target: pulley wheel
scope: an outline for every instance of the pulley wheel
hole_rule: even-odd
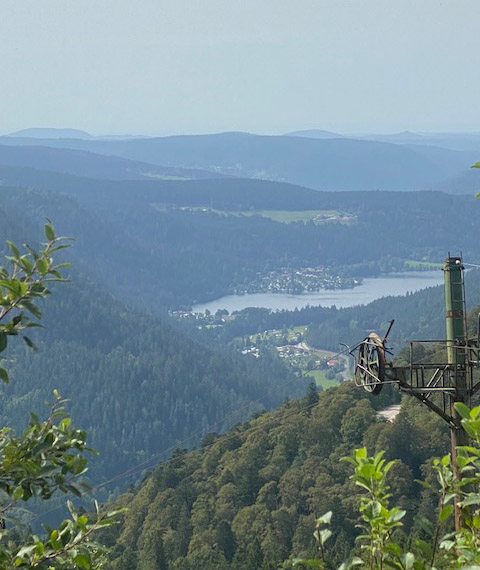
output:
[[[382,388],[385,377],[385,351],[382,340],[376,333],[372,332],[369,336],[365,338],[359,348],[357,366],[355,374],[359,382],[366,391],[372,394],[379,394]]]

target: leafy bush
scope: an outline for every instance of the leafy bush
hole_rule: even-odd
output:
[[[36,498],[47,502],[57,491],[81,497],[87,489],[79,480],[88,467],[82,452],[87,451],[85,431],[73,427],[70,418],[66,417],[63,400],[56,390],[55,399],[48,418],[41,422],[35,414],[31,414],[30,423],[22,435],[16,436],[8,426],[0,430],[0,569],[25,568],[60,568],[67,570],[100,568],[105,560],[105,548],[91,539],[97,530],[113,523],[117,512],[102,514],[96,501],[93,520],[78,512],[69,500],[68,505],[71,516],[55,528],[46,527],[43,537],[25,530],[12,516],[20,503]],[[45,227],[46,242],[40,252],[26,245],[23,254],[13,242],[8,242],[12,253],[6,259],[10,267],[0,267],[0,353],[6,350],[9,337],[21,336],[30,347],[34,348],[32,341],[24,334],[24,330],[38,325],[35,319],[42,317],[37,301],[50,294],[48,282],[65,280],[60,270],[68,264],[53,265],[52,253],[69,246],[63,238],[57,237],[53,226],[49,221]],[[9,381],[8,371],[2,366],[0,370],[0,378],[5,382]]]
[[[455,407],[461,418],[461,424],[472,440],[472,445],[457,447],[457,471],[454,467],[450,454],[434,460],[433,465],[439,485],[439,510],[437,527],[432,544],[422,540],[416,540],[411,550],[402,543],[402,535],[395,530],[401,529],[406,511],[389,504],[390,494],[386,476],[396,461],[385,462],[382,451],[370,457],[365,447],[356,450],[354,454],[343,458],[355,467],[351,478],[362,491],[359,508],[363,533],[357,537],[358,553],[340,566],[339,570],[347,570],[354,568],[373,570],[393,569],[400,570],[451,570],[455,569],[480,570],[480,405],[470,410],[464,403],[456,403]],[[308,560],[296,559],[285,564],[284,567],[329,569],[325,557],[325,543],[332,534],[323,526],[331,520],[331,512],[318,519],[314,537],[317,542],[320,556],[316,559]],[[461,510],[461,527],[455,531],[448,532],[438,539],[440,530],[452,525],[455,500]]]

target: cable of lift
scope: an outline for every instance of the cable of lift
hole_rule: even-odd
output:
[[[92,486],[92,492],[99,490],[113,483],[131,476],[140,471],[151,470],[158,466],[163,461],[168,460],[168,454],[180,448],[189,442],[194,438],[200,437],[206,433],[202,430],[198,430],[186,438],[172,446],[160,452],[155,453],[148,459],[96,485]],[[263,399],[269,395],[267,391],[264,395],[233,411],[211,425],[209,428],[213,429],[233,419],[234,416],[249,408],[254,404],[261,403]],[[310,370],[305,372],[299,377],[294,377],[280,385],[279,388],[284,387],[305,377],[311,372],[318,369],[323,363],[349,352],[350,347],[347,347],[338,352],[324,357],[319,364]],[[65,507],[63,503],[51,509],[38,514],[31,518],[30,523],[46,515]],[[287,418],[299,411],[304,411],[317,403],[315,402],[292,412]],[[224,441],[236,437],[237,433],[224,436]],[[75,498],[71,492],[63,497],[66,501],[70,498]],[[217,443],[214,442],[203,447],[202,449],[207,449]],[[170,457],[169,461],[173,461]],[[150,465],[154,461],[156,462]]]
[[[194,438],[201,437],[206,432],[198,430],[183,440],[168,448],[160,452],[155,453],[148,459],[92,487],[92,491],[98,490],[110,484],[131,476],[140,471],[148,469],[153,469],[163,460],[159,458],[168,459],[167,455],[189,442]],[[285,387],[301,378],[308,376],[313,370],[318,370],[323,363],[336,358],[347,353],[351,356],[351,352],[359,347],[365,341],[361,341],[352,347],[343,344],[345,348],[333,354],[326,356],[316,365],[311,370],[305,371],[298,377],[295,377],[277,387]],[[247,409],[256,403],[262,404],[262,400],[270,394],[265,392],[265,394],[243,406],[231,412],[212,424],[208,429],[213,429],[231,420],[234,416]],[[30,522],[34,521],[65,506],[63,503],[52,509],[45,511],[33,517]],[[405,339],[397,339],[393,338],[389,341],[405,343],[418,342]],[[475,264],[463,262],[463,265],[480,268],[480,264]],[[299,410],[295,410],[294,413],[308,409],[317,403],[313,403]],[[230,436],[224,436],[227,440],[238,435],[235,433]],[[74,496],[72,494],[68,494],[63,498],[67,499]],[[216,443],[216,442],[203,447],[207,449]],[[430,342],[445,342],[445,340],[429,341]],[[416,362],[421,363],[427,356]],[[151,465],[154,460],[160,460]],[[388,333],[392,327],[390,325]],[[387,379],[387,383],[391,383]]]

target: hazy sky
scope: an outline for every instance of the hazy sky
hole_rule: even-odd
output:
[[[480,0],[51,0],[0,0],[0,131],[4,133],[32,126],[76,127],[98,134],[111,133],[165,134],[233,130],[272,133],[308,128],[319,128],[344,132],[370,132],[464,130],[480,132]]]

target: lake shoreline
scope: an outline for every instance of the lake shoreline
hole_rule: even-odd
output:
[[[199,303],[193,306],[192,311],[204,313],[207,309],[213,314],[219,309],[226,309],[229,313],[249,307],[261,307],[273,310],[291,310],[300,309],[308,306],[316,306],[344,308],[367,304],[377,299],[388,296],[402,296],[425,288],[443,284],[443,271],[413,271],[389,274],[377,277],[364,278],[362,284],[348,289],[333,289],[294,294],[269,292],[265,293],[242,294],[230,295],[219,298],[206,303]]]

